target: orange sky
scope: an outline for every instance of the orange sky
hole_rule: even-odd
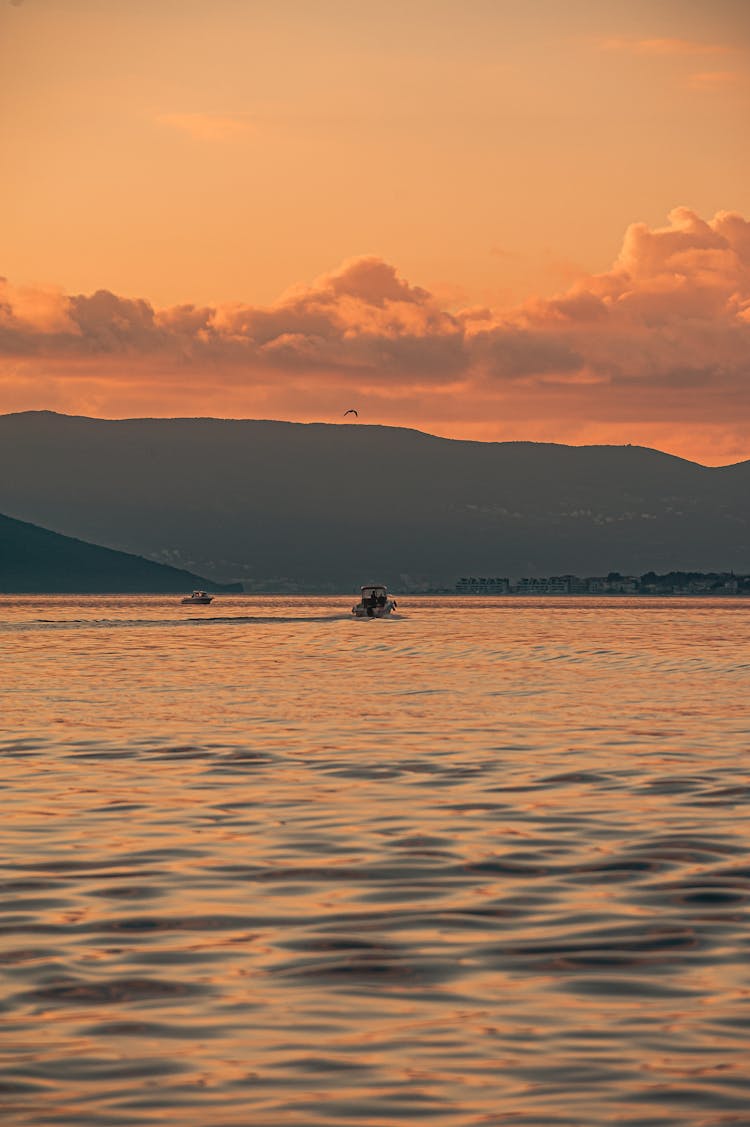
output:
[[[396,423],[461,437],[642,443],[715,464],[750,457],[750,145],[750,5],[743,0],[528,0],[384,0],[376,6],[350,0],[0,0],[0,103],[4,161],[0,293],[0,411],[41,408],[108,416],[199,414],[333,420],[355,405],[362,421]]]

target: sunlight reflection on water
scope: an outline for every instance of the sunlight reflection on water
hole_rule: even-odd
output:
[[[747,1124],[750,930],[748,650],[750,605],[739,600],[405,600],[393,621],[352,621],[349,599],[222,598],[200,613],[167,598],[21,598],[3,608],[2,860],[0,1109],[7,1124],[217,1125],[446,1124]]]

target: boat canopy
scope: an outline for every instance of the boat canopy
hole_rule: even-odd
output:
[[[363,597],[366,597],[372,594],[387,594],[387,588],[383,585],[363,585],[360,589]]]

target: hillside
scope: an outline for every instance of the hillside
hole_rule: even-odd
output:
[[[204,419],[143,419],[112,421],[30,412],[0,417],[0,509],[19,518],[110,547],[144,555],[223,580],[241,579],[260,588],[346,589],[374,578],[397,585],[404,575],[441,584],[467,573],[520,575],[643,571],[750,569],[750,462],[712,469],[646,448],[454,441],[393,427]]]
[[[31,524],[0,515],[0,593],[186,593],[196,586],[216,590],[217,586],[185,571],[156,563],[139,557],[93,545],[55,533]]]

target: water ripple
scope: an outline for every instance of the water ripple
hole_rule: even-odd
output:
[[[68,1124],[78,1127],[330,1127],[334,1124],[569,1127],[725,1127],[748,1124],[750,897],[747,685],[750,603],[712,601],[417,600],[392,623],[353,623],[348,600],[236,599],[218,601],[210,615],[183,614],[169,599],[25,599],[8,608],[0,628],[6,653],[0,881],[0,1113],[8,1127]]]

